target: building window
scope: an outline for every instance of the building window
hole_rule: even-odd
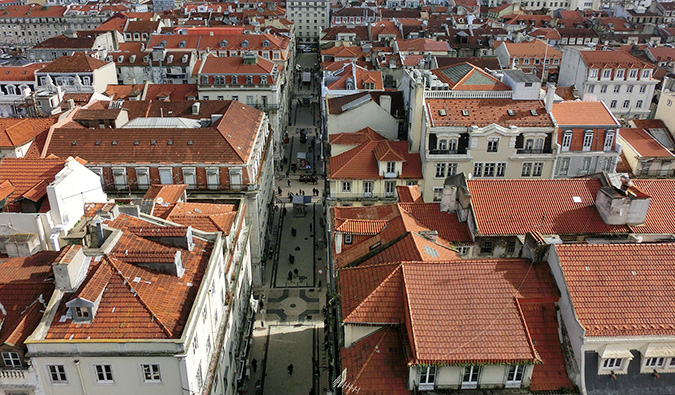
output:
[[[483,164],[481,163],[474,163],[473,176],[476,177],[480,177],[482,176],[482,172]]]
[[[626,90],[627,92],[628,93],[632,93],[633,89],[633,85],[628,85]]]
[[[447,148],[447,140],[445,139],[441,139],[438,141],[437,148],[439,150],[446,150]]]
[[[637,75],[638,71],[634,69],[632,70],[630,70],[629,74],[629,78],[633,79],[637,78]]]
[[[192,189],[196,188],[196,179],[195,168],[184,168],[182,169],[183,175],[183,182],[188,185],[187,186],[188,189]]]
[[[643,101],[642,100],[638,100],[636,103],[636,108],[642,108],[643,104]]]
[[[351,192],[351,181],[343,181],[342,184],[342,192]]]
[[[67,383],[67,378],[64,365],[47,365],[47,369],[50,377],[51,382],[55,384],[60,384]]]
[[[642,74],[642,78],[644,79],[648,79],[650,76],[650,71],[648,70],[644,70]]]
[[[562,145],[562,150],[565,151],[569,151],[569,149],[571,145],[572,136],[572,132],[571,131],[567,132],[567,131],[563,134]]]
[[[609,69],[605,69],[604,71],[603,69],[603,74],[602,78],[610,78],[611,74],[611,70]]]
[[[506,251],[507,254],[511,254],[515,253],[516,246],[516,242],[514,241],[508,241]]]
[[[594,91],[594,85],[588,85],[588,87],[587,92],[592,94]]]
[[[89,310],[88,308],[84,307],[75,307],[75,314],[76,318],[81,319],[87,319],[90,317]]]
[[[591,131],[587,131],[584,135],[583,143],[582,148],[583,151],[589,151],[591,148],[592,143],[593,139],[593,132]]]
[[[542,174],[543,166],[543,162],[535,162],[533,165],[532,172],[532,176],[535,177],[540,177]]]
[[[395,173],[396,169],[396,162],[387,162],[386,165],[386,172],[389,173]]]
[[[616,100],[612,100],[610,103],[610,108],[616,108],[617,104],[617,101]]]
[[[505,173],[506,163],[499,163],[497,164],[496,177],[504,177],[505,175]]]
[[[433,201],[441,201],[443,190],[443,188],[441,187],[436,187],[434,188],[433,189]]]
[[[645,93],[647,88],[647,86],[646,85],[642,85],[641,87],[640,85],[640,93]]]
[[[480,366],[471,365],[473,366],[468,366],[464,368],[464,371],[461,386],[462,389],[473,389],[477,388],[480,370]]]
[[[582,166],[581,170],[584,172],[588,172],[590,170],[591,158],[589,157],[585,157],[582,162]]]
[[[372,197],[373,192],[373,188],[374,184],[373,181],[364,181],[363,183],[364,197]]]
[[[620,93],[620,90],[621,86],[619,85],[615,85],[614,89],[614,93]]]
[[[447,176],[452,176],[457,174],[457,163],[448,163],[447,166]]]
[[[525,368],[526,370],[526,365],[511,365],[508,370],[507,375],[505,386],[507,388],[519,388],[522,382],[522,377],[523,379]]]
[[[653,357],[651,358],[647,358],[645,363],[645,367],[650,368],[661,368],[664,366],[665,358],[663,357]]]
[[[589,74],[589,78],[597,78],[598,76],[598,70],[596,69],[592,69]]]
[[[98,383],[110,383],[114,382],[112,372],[112,367],[108,364],[97,365],[94,365],[96,375],[96,379]]]
[[[196,375],[197,387],[198,387],[200,392],[203,387],[203,378],[201,362],[198,367]]]
[[[396,182],[394,181],[386,181],[385,184],[385,196],[390,197],[394,196],[395,195],[396,187]]]
[[[601,88],[600,93],[606,93],[607,89],[607,85],[602,85]]]
[[[621,369],[623,359],[619,358],[608,358],[603,361],[602,369],[609,370],[617,370]]]
[[[206,169],[206,173],[207,183],[208,189],[218,189],[219,185],[219,172],[218,168],[208,168]]]
[[[351,234],[345,234],[344,237],[344,243],[347,244],[352,244],[353,242],[353,235]]]
[[[439,178],[445,177],[446,165],[445,163],[437,163],[436,166],[436,177]]]
[[[433,390],[435,381],[436,371],[436,366],[426,366],[424,367],[420,367],[419,390]]]
[[[615,79],[623,79],[624,77],[624,70],[618,70],[616,71],[616,75]]]
[[[496,164],[494,163],[485,163],[484,166],[484,171],[483,176],[486,177],[494,177]]]
[[[603,159],[603,171],[606,172],[613,172],[614,162],[613,158],[609,157]]]
[[[2,355],[3,363],[6,368],[11,367],[21,367],[21,359],[18,353],[14,352],[2,352]]]
[[[532,163],[526,162],[522,165],[521,177],[528,177],[531,175],[532,167]]]
[[[160,368],[159,364],[141,364],[141,368],[143,372],[143,381],[146,383],[161,382]]]
[[[487,148],[487,152],[496,152],[498,151],[499,139],[500,138],[488,138]]]
[[[448,149],[449,153],[457,153],[458,139],[451,139],[449,140],[448,141]]]
[[[199,346],[198,341],[198,337],[196,333],[194,338],[192,346],[193,348],[193,352],[195,355]]]
[[[612,131],[607,131],[605,137],[603,148],[604,151],[611,151],[613,147],[614,139],[614,132]]]
[[[629,100],[625,100],[623,103],[623,108],[629,108],[630,106],[630,102]]]
[[[570,158],[562,158],[560,162],[560,165],[558,174],[563,175],[567,175],[569,170],[570,160]]]
[[[480,245],[480,254],[492,254],[493,248],[493,242],[491,241],[483,241]]]

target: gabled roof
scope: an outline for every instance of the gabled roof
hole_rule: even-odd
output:
[[[0,301],[3,307],[0,317],[3,324],[0,328],[0,344],[5,344],[17,347],[22,347],[24,341],[37,327],[54,290],[54,282],[47,279],[52,275],[51,264],[59,254],[59,252],[43,251],[29,257],[19,258],[5,258],[0,261]]]
[[[601,101],[564,101],[553,104],[551,113],[558,125],[562,127],[567,126],[594,126],[616,127],[620,125],[609,109]]]
[[[12,148],[21,146],[33,140],[40,134],[46,131],[58,121],[58,117],[48,117],[46,118],[26,118],[20,119],[0,118],[0,147],[5,148]]]
[[[444,51],[450,51],[450,48],[447,42],[443,41],[437,41],[432,39],[424,38],[414,39],[396,40],[396,45],[399,51],[431,52]]]
[[[158,204],[173,204],[178,202],[183,198],[188,186],[187,184],[151,184],[143,198],[145,200],[151,200]]]
[[[579,234],[629,233],[629,228],[624,225],[606,225],[595,207],[595,198],[602,185],[598,179],[584,179],[530,180],[524,179],[502,180],[474,180],[467,181],[469,191],[471,195],[471,202],[476,221],[476,235],[523,235],[529,232],[538,232],[542,234]]]
[[[383,141],[372,141],[364,143],[355,148],[335,156],[329,158],[328,173],[327,175],[329,179],[359,179],[366,180],[384,178],[379,174],[377,153],[373,152],[379,147],[383,157],[390,158],[394,157],[398,161],[403,161],[402,170],[400,177],[406,179],[422,179],[421,164],[419,154],[408,152],[408,145],[406,141],[398,141],[394,142],[385,140]]]
[[[34,82],[35,78],[34,74],[36,70],[40,70],[50,63],[32,63],[22,66],[0,66],[0,81],[14,81],[18,82],[23,81],[27,81]]]
[[[328,56],[344,58],[352,58],[355,60],[363,60],[365,56],[361,47],[357,46],[350,46],[340,45],[321,50],[321,56]]]
[[[675,244],[588,244],[582,245],[564,244],[555,246],[566,285],[558,284],[567,287],[576,318],[585,331],[585,337],[675,336],[675,323],[672,318],[672,312],[675,308],[675,302],[671,296],[675,291],[675,276],[673,269],[675,262]]]
[[[328,98],[327,101],[329,115],[338,115],[349,111],[350,107],[349,105],[353,103],[353,107],[358,107],[358,104],[367,102],[371,100],[379,104],[382,96],[387,96],[391,98],[391,106],[390,115],[397,117],[403,116],[404,112],[403,97],[401,92],[382,91],[378,92],[370,91],[368,92],[360,92],[353,94]],[[366,95],[371,97],[369,99],[365,99]]]
[[[226,74],[242,75],[241,79],[244,75],[257,75],[276,76],[278,67],[275,63],[255,54],[256,62],[253,64],[246,64],[242,57],[235,56],[227,57],[220,57],[212,55],[207,56],[202,62],[200,67],[195,69],[196,73],[200,75],[211,74],[215,75]],[[274,83],[271,77],[269,83]],[[245,81],[239,81],[239,84],[243,84]],[[261,84],[258,80],[255,84]]]
[[[519,58],[525,57],[544,58],[544,54],[549,59],[557,58],[561,59],[563,53],[549,46],[547,49],[547,44],[537,39],[529,42],[516,43],[504,42],[503,43],[508,50],[509,56]],[[589,51],[581,51],[585,53]]]
[[[34,193],[27,196],[32,200],[44,196],[45,191],[44,187],[53,181],[57,173],[61,171],[64,167],[66,160],[59,158],[43,158],[39,159],[9,158],[5,157],[0,160],[0,181],[9,180],[15,189],[8,199],[8,204],[16,203],[19,199],[32,190],[41,186],[42,196],[36,197]],[[3,211],[16,211],[19,207],[15,207],[6,205]]]
[[[122,231],[121,236],[110,253],[99,259],[92,259],[87,276],[77,293],[65,294],[45,335],[45,340],[116,339],[177,339],[181,337],[212,253],[213,244],[198,238],[193,238],[194,246],[192,251],[171,247],[138,235],[131,230],[149,226],[157,226],[138,218],[120,214],[116,219],[104,221],[104,225]],[[75,323],[70,319],[63,317],[66,313],[66,303],[88,290],[93,294],[100,292],[101,298],[95,317],[88,323]],[[179,250],[185,272],[182,277],[163,273],[137,265],[142,262],[160,262],[172,255]]]
[[[356,132],[350,133],[343,133],[333,134],[329,136],[330,144],[347,145],[359,145],[365,142],[385,140],[386,138],[375,131],[369,127],[366,127]]]
[[[405,157],[399,152],[400,147],[395,147],[392,141],[388,140],[381,140],[376,144],[374,148],[373,153],[377,161],[405,161]]]
[[[226,235],[231,233],[233,224],[239,209],[238,203],[221,204],[217,204],[181,202],[173,204],[165,208],[164,211],[157,215],[172,222],[187,226],[191,226],[196,229],[207,232],[222,232]]]
[[[48,65],[41,69],[35,72],[43,74],[48,73],[59,73],[82,72],[90,72],[112,63],[105,62],[86,55],[83,53],[76,53],[69,56],[63,56],[55,60]]]
[[[418,186],[410,186],[398,185],[396,188],[400,203],[421,203],[423,202],[422,198],[421,193]]]
[[[673,159],[675,155],[668,150],[649,134],[645,130],[637,128],[622,128],[619,132],[620,138],[624,140],[641,158],[665,158],[669,160]]]
[[[466,90],[489,91],[497,90],[498,91],[508,91],[512,89],[500,81],[479,68],[467,62],[432,70],[432,73],[438,77],[440,81],[448,84],[450,90]]]
[[[366,89],[365,83],[374,83],[373,90],[383,90],[383,84],[382,75],[381,71],[376,71],[368,70],[353,63],[349,63],[339,70],[331,74],[338,79],[328,84],[327,88],[331,90],[347,90],[346,83],[348,79],[351,79],[354,84],[354,89],[359,90]]]

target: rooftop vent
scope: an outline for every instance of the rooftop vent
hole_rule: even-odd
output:
[[[193,146],[193,141],[192,140],[188,140],[187,144],[191,146],[192,144]]]
[[[533,110],[530,110],[531,115],[534,116],[538,116],[538,114],[536,110],[532,109]]]
[[[116,146],[117,144],[117,140],[113,140],[111,144],[111,145]]]
[[[137,140],[135,142],[134,140],[134,145],[137,146],[141,143]]]
[[[173,145],[173,140],[168,140],[167,143],[168,146]]]
[[[102,140],[97,140],[95,143],[96,146],[100,146],[102,142],[100,141]]]
[[[510,109],[508,110],[507,111],[508,115],[511,116],[515,116],[515,111]]]
[[[77,146],[77,140],[73,140],[75,141],[72,141],[71,145],[75,146],[76,144]]]
[[[442,116],[446,116],[447,114],[446,110],[444,109],[440,109],[439,111],[439,115]]]
[[[469,116],[469,111],[467,110],[462,110],[461,112],[463,116]]]
[[[151,143],[149,143],[153,146],[157,145],[156,144],[156,140],[151,140]]]

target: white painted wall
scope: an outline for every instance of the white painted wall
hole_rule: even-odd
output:
[[[398,136],[398,121],[388,113],[375,101],[372,100],[357,107],[336,115],[328,115],[327,123],[328,135],[340,133],[352,133],[360,130],[366,127],[369,127],[390,140],[397,140]]]

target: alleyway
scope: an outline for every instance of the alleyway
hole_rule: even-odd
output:
[[[323,204],[323,165],[320,158],[314,155],[320,150],[320,142],[315,133],[318,128],[318,112],[317,99],[319,90],[316,81],[300,86],[297,71],[292,82],[293,86],[288,143],[283,154],[289,159],[277,173],[275,189],[282,192],[276,195],[273,223],[270,233],[269,253],[264,267],[262,296],[263,305],[256,316],[250,360],[257,360],[256,372],[252,368],[247,393],[268,395],[285,394],[323,394],[330,389],[327,357],[324,346],[324,314],[326,288],[325,235]],[[298,64],[304,68],[313,68],[318,58],[316,53],[298,54]],[[288,193],[305,197],[304,213],[295,210]],[[307,154],[309,169],[291,170],[291,161],[298,167]],[[310,176],[317,175],[316,183],[300,181],[301,175]],[[314,93],[314,100],[302,100]],[[305,142],[301,135],[303,130],[307,131]],[[292,376],[287,369],[293,364]]]

